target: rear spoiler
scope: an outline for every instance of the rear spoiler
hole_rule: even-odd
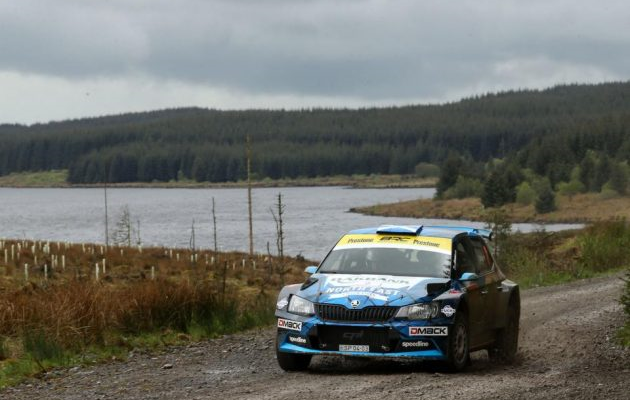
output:
[[[492,230],[479,228],[462,227],[452,226],[432,226],[431,228],[454,230],[466,232],[469,234],[476,235],[480,236],[490,241],[494,240],[494,234]]]

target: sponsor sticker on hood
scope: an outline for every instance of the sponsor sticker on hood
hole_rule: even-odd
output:
[[[404,299],[405,304],[427,295],[426,284],[434,282],[444,283],[447,279],[420,277],[411,277],[384,275],[378,275],[324,274],[319,278],[321,283],[319,296],[311,300],[317,302],[324,302],[350,298],[350,302],[358,299],[360,303],[354,308],[373,305],[381,305],[387,302]],[[344,300],[343,304],[353,305]],[[364,302],[362,297],[366,298]]]

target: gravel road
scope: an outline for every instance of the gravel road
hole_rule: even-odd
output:
[[[523,292],[519,360],[514,366],[492,365],[484,352],[474,353],[472,366],[463,373],[451,374],[436,372],[428,365],[416,362],[375,361],[336,357],[314,358],[309,371],[304,373],[284,373],[276,364],[274,350],[274,329],[268,328],[225,337],[189,346],[171,348],[159,355],[134,354],[126,361],[49,373],[45,379],[32,380],[20,386],[0,391],[1,399],[258,399],[284,399],[359,398],[363,400],[389,398],[450,399],[462,397],[469,399],[600,399],[630,399],[630,351],[615,344],[614,333],[623,320],[623,310],[618,302],[623,284],[618,276],[581,281],[561,286],[534,289]]]

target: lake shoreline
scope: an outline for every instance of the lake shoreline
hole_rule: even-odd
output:
[[[544,214],[537,214],[533,205],[509,204],[498,208],[511,223],[560,224],[582,224],[621,218],[630,219],[630,197],[601,198],[600,194],[587,193],[568,197],[559,195],[556,199],[558,210]],[[488,220],[488,210],[483,207],[479,198],[443,200],[421,199],[362,207],[353,207],[349,211],[365,215],[413,218],[463,220],[483,222]]]
[[[412,175],[351,175],[349,176],[338,176],[288,179],[275,179],[253,180],[250,185],[254,188],[308,187],[337,186],[351,188],[387,189],[394,188],[434,188],[437,182],[437,178],[422,178]],[[0,177],[0,187],[9,188],[103,188],[105,183],[85,184],[72,184],[67,182],[67,170],[62,170],[53,171],[20,173],[16,173]],[[163,188],[186,189],[231,188],[246,188],[248,185],[246,181],[227,182],[198,182],[190,180],[182,180],[180,181],[158,182],[141,182],[107,183],[107,187],[118,188]]]

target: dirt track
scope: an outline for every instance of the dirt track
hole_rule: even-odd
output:
[[[158,356],[135,354],[128,361],[49,374],[46,380],[34,380],[26,384],[0,392],[1,399],[214,399],[289,399],[352,398],[371,399],[394,398],[450,399],[462,397],[469,399],[517,398],[538,399],[630,399],[630,350],[622,350],[613,340],[614,331],[621,324],[623,311],[618,301],[623,285],[618,276],[577,282],[567,285],[529,290],[522,293],[522,309],[519,363],[512,366],[492,365],[483,351],[473,355],[473,366],[461,374],[435,373],[429,366],[414,362],[373,361],[335,358],[314,358],[310,371],[305,373],[285,373],[280,370],[274,358],[274,330],[270,328],[227,337],[183,348],[173,348]]]

